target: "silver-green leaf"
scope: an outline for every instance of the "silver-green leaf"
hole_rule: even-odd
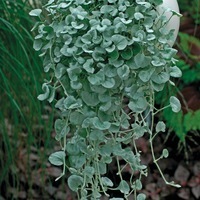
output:
[[[181,105],[179,100],[177,100],[179,99],[174,96],[171,96],[170,99],[170,105],[172,109],[172,111],[176,113],[180,111],[181,109]]]
[[[119,185],[118,188],[121,192],[121,193],[128,194],[130,192],[130,188],[128,184],[125,180],[122,180]]]
[[[156,130],[157,134],[159,132],[165,132],[166,126],[164,122],[163,121],[159,121],[156,126]]]
[[[31,10],[29,13],[30,16],[41,16],[39,15],[43,12],[42,11],[41,9],[33,9],[35,10]]]
[[[54,165],[59,166],[63,165],[64,163],[65,156],[65,152],[63,151],[59,151],[52,153],[49,157],[49,162]]]
[[[81,176],[75,175],[71,175],[68,179],[68,185],[71,190],[75,192],[77,192],[80,186],[82,186],[83,182],[83,178]]]

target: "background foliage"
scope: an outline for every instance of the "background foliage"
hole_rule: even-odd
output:
[[[194,1],[189,1],[185,0],[183,1],[179,1],[179,3],[182,14],[184,14],[181,20],[181,25],[179,35],[176,46],[179,52],[177,58],[178,56],[179,61],[176,65],[182,70],[183,74],[181,80],[177,83],[178,87],[176,91],[168,85],[165,89],[163,93],[157,95],[157,99],[159,103],[164,102],[166,98],[163,98],[163,94],[167,98],[168,95],[172,94],[178,96],[182,104],[182,112],[178,113],[173,113],[168,109],[163,111],[163,119],[166,120],[168,126],[173,130],[178,137],[183,144],[192,136],[199,137],[200,125],[199,126],[200,112],[200,90],[199,86],[200,76],[200,59],[199,55],[200,49],[200,36],[199,32],[200,28],[200,3],[198,0]]]

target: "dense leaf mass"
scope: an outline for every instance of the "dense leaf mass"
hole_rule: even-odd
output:
[[[72,174],[68,180],[69,187],[78,193],[83,200],[92,196],[96,199],[101,197],[101,192],[107,195],[107,190],[113,186],[112,180],[106,177],[107,165],[113,161],[115,156],[117,164],[121,158],[130,166],[133,174],[138,171],[142,175],[147,175],[146,168],[140,161],[140,154],[135,146],[135,150],[125,146],[147,133],[153,134],[153,128],[148,122],[148,117],[154,113],[154,92],[161,91],[166,83],[170,81],[170,77],[179,77],[182,72],[175,66],[176,61],[173,57],[177,52],[169,45],[169,41],[173,39],[173,30],[165,30],[165,17],[159,15],[155,8],[163,1],[159,0],[146,1],[142,0],[57,0],[50,0],[44,7],[48,14],[48,18],[43,20],[39,9],[31,11],[31,15],[39,17],[40,21],[34,28],[38,28],[38,34],[35,38],[34,46],[35,50],[40,51],[44,61],[44,71],[52,74],[52,79],[43,84],[44,93],[39,95],[38,99],[51,102],[57,97],[62,96],[56,100],[56,106],[61,112],[61,118],[55,121],[56,139],[64,143],[62,150],[66,152],[68,161],[63,167],[63,172],[67,164]],[[134,187],[140,183],[141,175],[136,180],[131,176],[129,183],[122,178],[120,168],[119,170],[121,181],[116,188],[127,198]],[[50,155],[50,161],[54,164],[60,165],[64,162],[59,153]],[[179,101],[173,97],[170,101],[170,105],[176,113],[179,109]],[[156,131],[165,131],[165,126],[163,121],[156,126]],[[137,195],[137,199],[145,199],[144,195]],[[128,99],[128,107],[124,100]],[[168,156],[164,151],[164,157]]]

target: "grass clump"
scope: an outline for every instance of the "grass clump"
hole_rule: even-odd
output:
[[[17,0],[0,0],[0,10],[1,14],[0,19],[0,86],[0,143],[1,150],[0,155],[0,189],[0,193],[5,199],[19,198],[19,192],[23,190],[31,188],[33,184],[31,177],[31,167],[34,167],[31,163],[31,157],[33,154],[37,155],[39,160],[47,160],[47,158],[39,152],[40,148],[47,149],[49,145],[50,131],[47,127],[51,127],[53,114],[46,118],[45,115],[48,111],[37,99],[37,95],[41,92],[41,88],[40,84],[43,79],[42,75],[41,60],[32,48],[33,41],[33,37],[30,33],[33,23],[27,13],[36,6],[37,1]],[[24,188],[21,188],[22,173],[26,174],[24,182]],[[33,165],[36,169],[40,167],[42,163],[38,162]],[[20,163],[22,167],[19,168]]]

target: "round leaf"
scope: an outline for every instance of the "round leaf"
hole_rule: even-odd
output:
[[[163,157],[166,158],[169,156],[169,153],[167,149],[163,149],[162,154]]]
[[[69,127],[67,127],[66,121],[59,119],[58,118],[55,122],[55,127],[56,135],[55,137],[57,141],[61,141],[59,140],[64,137],[69,131],[70,130]]]
[[[156,132],[165,132],[166,126],[164,122],[163,121],[159,121],[156,126]]]
[[[139,68],[143,68],[149,65],[151,61],[151,57],[150,56],[146,56],[142,53],[138,53],[134,58],[135,63],[138,69]]]
[[[180,101],[176,98],[176,97],[172,96],[170,98],[170,105],[172,109],[172,111],[176,113],[180,111],[181,107]]]
[[[141,181],[137,179],[135,183],[136,188],[137,190],[141,190],[142,189],[142,185]]]
[[[93,123],[94,127],[100,130],[104,130],[109,129],[111,125],[110,122],[106,121],[100,121],[98,117],[94,117],[96,118],[93,118]]]
[[[58,151],[54,153],[52,153],[49,157],[49,159],[50,163],[54,165],[59,166],[63,165],[65,157],[65,152],[63,151]]]
[[[71,175],[68,179],[68,185],[71,190],[75,192],[79,189],[80,185],[81,187],[83,183],[83,178],[81,176],[75,175]]]
[[[122,180],[119,185],[118,188],[121,192],[121,193],[128,194],[130,190],[130,188],[127,182],[123,180]]]
[[[118,50],[121,50],[125,49],[128,44],[128,42],[126,38],[127,37],[121,36],[123,35],[115,34],[117,35],[113,35],[111,39],[112,39],[112,40],[116,46]]]
[[[37,98],[41,101],[46,100],[44,99],[48,99],[50,93],[50,89],[47,83],[44,83],[42,86],[42,91],[43,89],[44,93],[39,95]]]
[[[140,194],[137,196],[137,200],[145,200],[146,199],[146,195],[144,194]]]
[[[81,99],[76,99],[72,96],[68,96],[64,101],[64,105],[66,109],[73,109],[78,108],[82,106],[82,102]]]
[[[82,91],[81,94],[82,99],[85,103],[86,104],[89,106],[93,106],[91,107],[98,105],[99,102],[98,95],[95,93],[90,92],[86,91]]]
[[[170,76],[177,78],[182,76],[182,73],[180,69],[176,66],[172,67],[170,67]]]
[[[42,47],[43,44],[41,39],[36,39],[35,41],[34,39],[33,48],[37,51],[39,51]]]
[[[102,177],[102,181],[103,185],[111,187],[113,187],[114,184],[113,183],[110,179],[106,177]]]
[[[30,16],[40,16],[40,15],[42,11],[41,9],[33,9],[35,10],[31,10],[29,13]]]

